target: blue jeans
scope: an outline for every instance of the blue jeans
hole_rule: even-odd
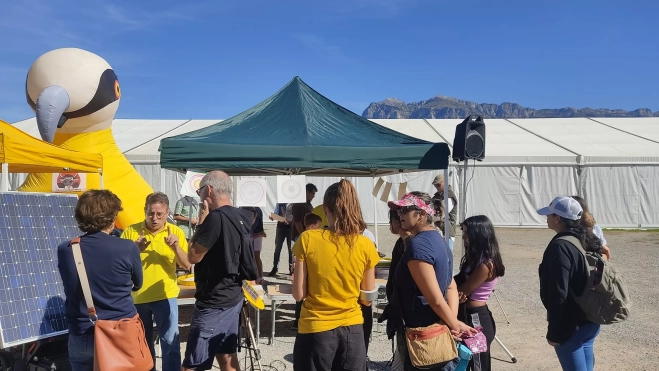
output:
[[[593,345],[596,337],[599,333],[600,329],[600,324],[589,323],[576,330],[568,341],[561,345],[556,346],[555,350],[563,370],[570,371],[593,371],[594,363],[594,358]]]
[[[90,330],[84,335],[69,334],[68,344],[69,358],[72,371],[93,371],[94,351],[94,331]]]
[[[155,355],[153,329],[154,319],[159,333],[162,356],[162,371],[180,371],[181,367],[181,358],[178,323],[178,306],[176,298],[172,298],[153,302],[135,305],[138,313],[144,325],[146,337],[154,362],[154,367],[151,371],[155,371]]]

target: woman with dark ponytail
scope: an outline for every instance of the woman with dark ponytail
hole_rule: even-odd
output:
[[[552,239],[546,249],[539,267],[540,285],[540,297],[547,311],[548,328],[546,338],[548,342],[555,350],[563,370],[576,371],[592,371],[594,366],[594,356],[593,347],[594,341],[600,330],[600,325],[587,320],[584,313],[571,296],[580,296],[585,288],[588,270],[585,258],[578,248],[568,241],[560,237],[571,236],[579,240],[584,250],[602,254],[602,244],[599,238],[593,234],[592,229],[586,228],[581,222],[583,210],[578,201],[569,197],[556,197],[549,206],[538,210],[538,214],[547,216],[548,227],[557,233]]]
[[[578,201],[583,210],[583,214],[580,221],[583,227],[587,229],[591,229],[594,235],[600,239],[602,246],[602,255],[606,260],[610,261],[611,257],[610,249],[608,248],[606,239],[603,234],[602,230],[596,223],[594,216],[590,212],[588,206],[586,202],[582,197],[576,196],[572,196],[570,197]]]
[[[487,216],[477,215],[465,219],[461,225],[463,246],[465,250],[465,254],[461,261],[459,274],[455,278],[458,288],[460,303],[458,319],[475,328],[480,326],[487,340],[488,348],[486,352],[474,354],[467,369],[475,371],[491,371],[490,347],[496,335],[496,325],[492,314],[487,305],[487,301],[494,290],[499,277],[505,276],[505,268],[500,254],[498,242],[493,225]]]
[[[375,267],[380,258],[373,242],[361,234],[366,227],[355,188],[349,180],[343,180],[328,187],[324,197],[323,206],[329,228],[304,231],[297,240],[293,248],[295,260],[293,295],[296,301],[303,301],[293,353],[295,371],[349,370],[367,370],[367,364],[361,304],[371,307],[370,295],[360,296],[360,291],[375,292]]]

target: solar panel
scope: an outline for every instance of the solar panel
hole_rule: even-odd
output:
[[[57,265],[57,247],[60,243],[81,234],[73,215],[78,196],[65,194],[0,192],[0,348],[6,348],[66,333],[68,328],[65,317],[65,296]]]

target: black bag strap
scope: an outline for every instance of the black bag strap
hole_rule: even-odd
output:
[[[226,211],[221,209],[220,207],[220,212],[223,213],[239,233],[241,236],[244,235],[249,235],[249,230],[247,226],[241,221],[237,220],[236,216],[231,213],[226,212]]]

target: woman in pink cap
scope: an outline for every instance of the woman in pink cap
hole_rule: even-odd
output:
[[[457,312],[459,304],[457,288],[453,279],[453,258],[444,240],[433,224],[433,218],[436,212],[431,198],[428,194],[420,192],[412,192],[405,195],[401,200],[389,202],[389,208],[398,212],[402,228],[410,232],[412,237],[395,271],[395,282],[392,303],[398,303],[392,310],[389,320],[402,320],[396,331],[399,346],[400,360],[404,362],[404,370],[415,370],[411,363],[407,354],[407,347],[404,337],[404,328],[426,327],[439,322],[447,325],[455,337],[467,333],[471,334],[477,331],[457,319]],[[459,358],[435,369],[441,370],[454,368]]]

